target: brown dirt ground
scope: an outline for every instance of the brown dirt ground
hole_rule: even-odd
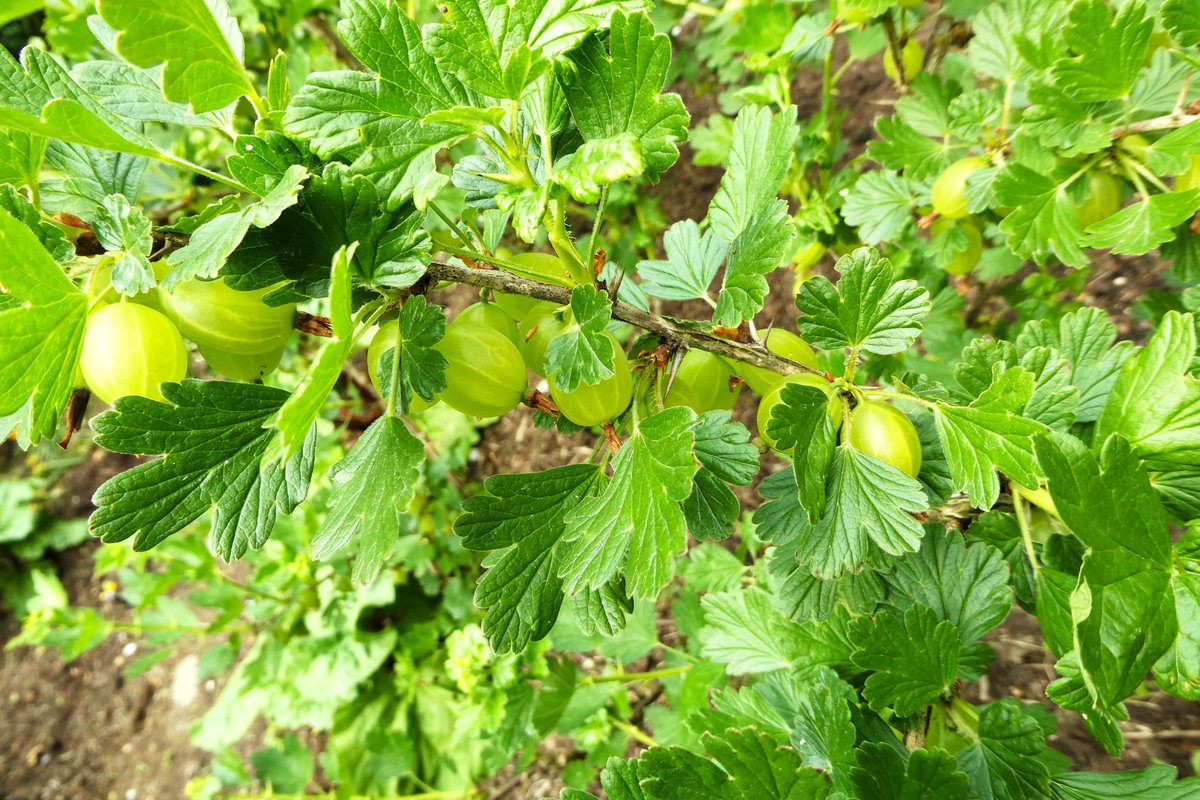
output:
[[[71,798],[146,800],[181,798],[183,784],[206,768],[208,755],[189,746],[186,730],[210,702],[213,687],[200,687],[192,704],[180,708],[172,699],[171,685],[184,653],[129,681],[122,679],[121,668],[134,656],[119,635],[72,663],[64,665],[54,654],[32,650],[0,651],[0,700],[5,720],[0,729],[0,800],[55,800]],[[1177,766],[1188,775],[1200,720],[1200,706],[1155,691],[1129,702],[1128,750],[1120,761],[1103,754],[1072,713],[1058,712],[1060,729],[1050,742],[1081,768],[1104,770],[1139,767],[1159,760]],[[1014,697],[1045,702],[1044,688],[1054,676],[1035,619],[1019,610],[987,638],[997,652],[996,662],[976,688],[980,700]],[[515,472],[586,459],[595,443],[583,435],[569,441],[533,426],[529,414],[512,414],[485,432],[480,442],[476,476],[498,471]],[[1129,258],[1097,254],[1085,301],[1107,309],[1125,338],[1144,338],[1146,326],[1127,312],[1144,290],[1161,287],[1164,265],[1153,257]],[[853,109],[843,129],[858,150],[872,134],[875,115],[886,113],[895,93],[877,65],[864,64],[848,71],[840,88],[843,102],[853,97]],[[720,169],[692,166],[686,146],[680,160],[655,189],[668,220],[702,217],[720,179]],[[568,740],[552,740],[544,744],[539,762],[520,775],[502,774],[488,784],[496,797],[526,800],[558,794],[556,774],[574,754]],[[55,511],[65,518],[89,513],[91,491],[110,474],[128,466],[110,456],[97,455],[65,477]],[[90,547],[59,555],[60,573],[73,602],[94,605],[109,614],[120,615],[120,605],[100,593],[100,578],[92,574]],[[757,320],[760,327],[772,324],[795,327],[785,273],[772,275],[771,304]],[[803,114],[814,109],[819,90],[812,75],[799,77],[793,92]],[[697,122],[715,110],[715,99],[680,88]],[[735,417],[752,424],[755,402],[746,392],[735,408]],[[15,620],[0,615],[0,641],[6,641],[18,630]],[[449,303],[457,307],[470,299],[454,295]]]

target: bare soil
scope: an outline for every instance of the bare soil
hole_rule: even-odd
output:
[[[211,702],[214,685],[188,685],[192,655],[184,652],[131,681],[121,678],[122,667],[139,654],[119,635],[68,665],[51,653],[28,649],[0,651],[0,800],[65,800],[84,797],[118,800],[163,800],[179,798],[188,779],[206,770],[210,756],[189,745],[186,730]],[[1106,756],[1084,730],[1075,714],[1054,709],[1061,725],[1050,743],[1071,758],[1077,768],[1105,770],[1134,768],[1158,761],[1173,764],[1189,775],[1200,723],[1200,706],[1154,691],[1130,701],[1129,746],[1122,760]],[[471,479],[499,472],[527,471],[586,459],[596,443],[586,435],[567,439],[535,427],[529,415],[517,412],[483,433]],[[1036,620],[1018,610],[987,639],[997,651],[995,663],[977,689],[979,700],[1015,697],[1047,704],[1044,689],[1053,676],[1051,657],[1044,651]],[[1129,258],[1097,253],[1083,301],[1107,309],[1124,338],[1143,339],[1148,327],[1129,313],[1129,308],[1146,290],[1161,288],[1165,265],[1153,257]],[[873,133],[874,119],[894,102],[895,89],[876,64],[859,64],[846,74],[840,88],[841,101],[851,108],[843,129],[858,152]],[[701,219],[720,181],[720,169],[693,165],[686,145],[679,161],[653,190],[668,220]],[[556,775],[574,754],[568,740],[545,742],[541,758],[521,775],[501,774],[488,784],[496,797],[529,800],[557,794],[561,786]],[[65,476],[54,512],[66,519],[89,514],[91,491],[108,476],[129,466],[127,458],[98,453]],[[109,615],[120,615],[121,607],[101,590],[101,578],[92,574],[91,547],[85,546],[59,556],[60,574],[73,603],[94,606]],[[795,328],[787,275],[781,270],[771,276],[773,293],[757,324]],[[792,91],[802,115],[814,111],[819,97],[819,77],[806,74],[798,77]],[[714,97],[696,95],[683,85],[678,88],[698,123],[716,109]],[[755,400],[745,392],[733,413],[752,426]],[[0,615],[0,641],[7,641],[19,628],[13,619]],[[463,305],[471,298],[454,293],[450,305]],[[753,492],[744,492],[743,502],[754,504]],[[767,463],[766,473],[780,465]]]

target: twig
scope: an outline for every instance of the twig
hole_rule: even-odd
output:
[[[353,70],[368,72],[367,67],[351,52],[334,28],[323,14],[317,14],[307,18],[307,24],[325,44],[328,49],[340,60]]]
[[[887,38],[886,46],[892,57],[896,68],[896,81],[902,90],[908,87],[909,83],[908,76],[903,64],[902,45],[901,38],[897,31],[892,11],[889,9],[882,18],[882,22]]]
[[[1200,120],[1200,114],[1173,113],[1168,115],[1132,122],[1118,127],[1113,130],[1112,135],[1116,138],[1138,133],[1156,132],[1176,129]]]
[[[774,354],[761,345],[745,344],[722,338],[701,330],[690,329],[657,315],[618,301],[612,305],[612,317],[627,322],[666,339],[690,348],[701,349],[723,357],[730,358],[786,375],[801,372],[824,375],[819,371]],[[447,281],[486,288],[496,291],[552,301],[564,306],[570,302],[571,292],[566,288],[521,278],[503,271],[488,269],[476,269],[434,260],[426,273],[433,282]]]
[[[1167,730],[1145,730],[1123,731],[1123,735],[1126,740],[1139,740],[1167,738],[1200,739],[1200,729],[1169,729]]]

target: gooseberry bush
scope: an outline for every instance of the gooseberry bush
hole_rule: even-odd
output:
[[[1017,798],[1192,797],[1198,788],[1164,765],[1117,773],[1080,772],[1046,743],[1058,720],[1041,702],[971,700],[995,653],[985,637],[1019,607],[1036,616],[1057,675],[1045,698],[1063,714],[1076,713],[1102,750],[1121,755],[1127,700],[1147,687],[1200,700],[1200,393],[1196,313],[1200,308],[1200,17],[1192,0],[857,1],[653,6],[639,0],[448,0],[436,10],[379,0],[343,0],[336,28],[283,32],[275,55],[218,0],[100,0],[85,29],[46,13],[52,36],[0,57],[0,425],[24,448],[91,426],[95,446],[144,459],[99,487],[88,529],[110,547],[101,563],[140,587],[133,605],[159,613],[166,585],[199,581],[225,640],[210,664],[233,674],[195,736],[225,764],[196,793],[212,797],[251,780],[230,749],[259,714],[280,728],[328,731],[319,766],[336,795],[471,796],[480,780],[535,760],[539,740],[558,730],[587,755],[566,772],[562,798]],[[475,428],[511,414],[592,448],[591,458],[459,484]],[[1076,295],[1101,253],[1158,254],[1171,265],[1165,286],[1142,304],[1154,329],[1139,345]],[[670,176],[690,131],[695,160],[724,167],[706,215],[657,230],[636,199]],[[864,150],[842,136],[838,83],[858,63],[879,60],[898,94]],[[113,623],[61,609],[31,616],[20,641],[56,643],[74,655],[115,630]],[[253,764],[261,782],[299,793],[314,780],[312,755],[290,734]],[[695,122],[669,80],[704,73],[719,82],[719,114]],[[213,556],[254,563],[251,584],[237,583]],[[819,97],[793,97],[796,74],[818,73]],[[480,297],[452,315],[443,306],[456,284]],[[699,44],[673,53],[670,36],[691,25]],[[169,564],[157,589],[144,585],[156,552]]]

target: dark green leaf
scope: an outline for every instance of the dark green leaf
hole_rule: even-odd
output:
[[[93,533],[107,542],[122,541],[133,536],[135,550],[149,550],[215,506],[212,534],[216,551],[227,561],[242,556],[248,547],[261,548],[271,534],[278,513],[290,513],[306,496],[315,453],[315,430],[310,431],[291,458],[263,461],[278,435],[267,423],[287,400],[289,393],[272,387],[235,382],[188,380],[180,384],[162,384],[166,404],[135,396],[118,399],[114,409],[93,419],[97,444],[115,452],[164,456],[112,477],[97,490],[93,500],[98,507],[88,522]]]
[[[945,620],[939,621],[935,612],[923,605],[911,605],[902,616],[890,611],[877,615],[874,620],[864,619],[854,625],[857,648],[853,655],[854,663],[860,668],[872,671],[865,684],[864,695],[873,709],[880,711],[891,707],[900,717],[912,714],[950,690],[956,680],[959,646],[958,632],[953,624]]]
[[[545,638],[556,620],[563,600],[562,580],[558,576],[562,556],[559,545],[565,529],[565,515],[602,487],[602,472],[594,465],[584,464],[557,468],[538,473],[493,476],[484,483],[484,492],[466,500],[463,514],[456,520],[455,531],[467,549],[503,551],[480,581],[476,591],[476,604],[487,610],[482,626],[495,653],[520,652],[528,642]],[[599,588],[602,594],[609,586]]]

